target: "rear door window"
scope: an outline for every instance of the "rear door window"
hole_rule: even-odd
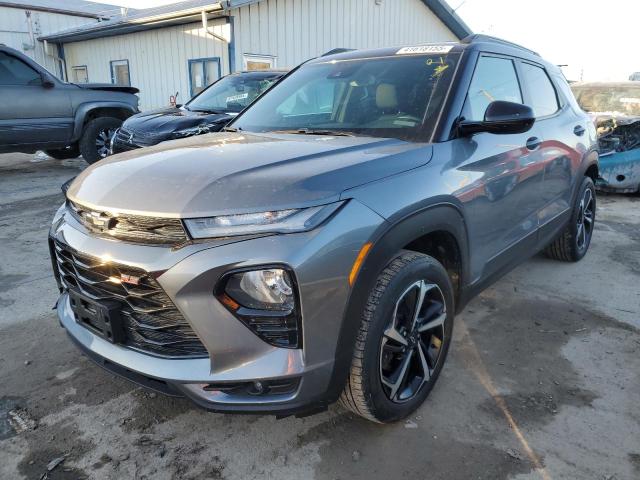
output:
[[[463,118],[468,121],[482,121],[487,107],[492,101],[506,101],[518,103],[523,103],[521,91],[513,60],[507,58],[486,56],[481,56],[477,63],[463,109]]]
[[[532,108],[536,117],[542,117],[554,114],[559,108],[556,91],[547,74],[543,68],[528,63],[522,62],[521,68],[524,81],[528,94]]]

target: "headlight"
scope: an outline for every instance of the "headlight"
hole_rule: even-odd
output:
[[[109,142],[109,155],[113,155],[114,145],[115,140],[120,128],[117,128],[113,133],[111,138]]]
[[[307,231],[316,227],[326,220],[339,209],[343,202],[337,202],[332,204],[300,209],[290,209],[284,210],[210,217],[187,219],[184,222],[192,238],[211,238],[266,233],[289,233]]]
[[[181,138],[209,133],[213,128],[213,131],[217,131],[218,125],[219,124],[214,123],[210,124],[203,124],[173,132],[172,135],[173,138]]]

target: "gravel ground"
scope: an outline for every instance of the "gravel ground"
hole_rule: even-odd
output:
[[[447,366],[429,399],[409,421],[387,426],[372,425],[333,405],[328,412],[302,419],[211,414],[198,409],[184,400],[167,398],[142,390],[97,368],[74,348],[57,322],[52,308],[57,295],[45,241],[49,222],[62,197],[58,186],[85,167],[81,160],[56,161],[18,154],[0,156],[0,403],[0,479],[224,478],[333,479],[409,478],[450,479],[639,479],[640,471],[640,196],[600,196],[597,227],[589,255],[577,264],[564,264],[536,256],[474,299],[456,320],[455,336]]]

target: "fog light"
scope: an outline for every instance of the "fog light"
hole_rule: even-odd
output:
[[[291,279],[288,273],[282,269],[264,269],[233,274],[228,280],[225,291],[233,299],[241,305],[247,308],[253,309],[268,310],[289,311],[293,309],[295,305]]]
[[[223,277],[220,282],[215,288],[214,292],[220,302],[251,330],[263,340],[272,345],[284,348],[302,348],[302,326],[295,279],[293,273],[283,268],[267,267],[253,270],[233,272]]]

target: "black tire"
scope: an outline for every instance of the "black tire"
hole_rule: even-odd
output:
[[[50,150],[46,150],[45,153],[49,156],[55,159],[60,160],[71,159],[76,158],[81,155],[79,149],[77,145],[73,145],[62,149]]]
[[[98,142],[108,141],[106,137],[112,136],[116,129],[124,122],[118,118],[110,117],[99,117],[89,121],[85,126],[79,144],[79,148],[83,158],[89,163],[92,164],[108,155],[104,148],[99,147]]]
[[[453,289],[448,274],[442,265],[432,257],[416,252],[404,251],[389,264],[379,276],[370,294],[362,316],[348,380],[340,398],[340,403],[349,410],[369,420],[380,423],[393,422],[406,417],[416,410],[425,400],[439,376],[450,345],[454,316],[454,304]],[[400,318],[400,303],[417,283],[429,288],[424,296],[423,312],[433,311],[443,323],[438,338],[429,331],[418,334],[418,346],[410,346],[417,341],[411,338],[414,334],[397,327],[396,319]],[[399,380],[394,388],[389,383],[389,379],[383,384],[386,366],[399,361],[389,369],[402,372],[403,360],[396,359],[401,355],[408,356],[409,367],[404,369],[416,378],[402,380],[402,373],[396,376]],[[415,354],[398,352],[398,346],[388,333],[392,330],[404,337],[404,341],[409,342],[405,348]],[[436,323],[425,314],[424,325]],[[420,335],[428,335],[428,346],[422,341]],[[417,374],[424,372],[427,363],[430,376]],[[434,302],[435,308],[426,299],[442,298]],[[438,347],[435,361],[432,355],[437,342]],[[438,303],[442,303],[442,308],[438,314]],[[417,286],[416,299],[421,290]]]
[[[596,193],[593,181],[590,177],[585,177],[580,186],[569,224],[565,228],[545,249],[545,254],[550,258],[557,260],[569,262],[576,262],[582,259],[586,254],[589,248],[595,224],[596,216]]]

